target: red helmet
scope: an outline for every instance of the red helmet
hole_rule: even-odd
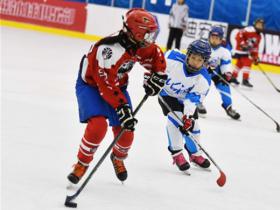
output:
[[[125,16],[124,23],[124,30],[130,37],[131,38],[138,43],[144,44],[146,46],[154,42],[156,38],[158,29],[158,25],[156,20],[154,16],[145,10],[140,8],[133,8],[128,11]]]

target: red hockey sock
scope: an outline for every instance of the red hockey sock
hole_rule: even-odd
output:
[[[120,138],[113,148],[113,152],[116,157],[122,159],[126,158],[128,154],[128,152],[132,144],[134,136],[134,133],[131,131],[125,131]],[[121,129],[120,125],[115,127],[113,127],[113,132],[115,137],[117,136]]]
[[[248,80],[249,78],[249,70],[245,71],[243,73],[243,78],[244,80]]]
[[[107,127],[108,127],[106,120],[104,117],[98,116],[99,117],[94,117],[88,120],[88,123],[86,128],[85,133],[81,141],[78,154],[78,160],[85,165],[87,165],[92,161],[93,157],[93,156],[99,145],[105,136],[107,131]]]

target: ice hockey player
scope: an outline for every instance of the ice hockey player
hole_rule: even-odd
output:
[[[197,120],[196,105],[204,100],[209,90],[211,82],[211,78],[205,66],[205,65],[210,57],[211,49],[208,42],[197,40],[189,44],[186,55],[177,50],[167,51],[165,57],[166,57],[167,67],[166,71],[168,76],[168,78],[164,87],[160,93],[160,96],[181,119],[184,125],[180,126],[179,122],[172,112],[169,111],[159,98],[159,100],[163,113],[167,118],[167,123],[166,127],[169,145],[168,148],[172,156],[174,163],[178,166],[179,170],[184,171],[188,170],[190,166],[189,162],[186,160],[182,151],[184,147],[188,153],[190,161],[198,165],[203,168],[208,168],[210,164],[209,160],[203,157],[199,148],[193,140],[188,135],[190,131],[199,141],[200,133],[200,129]]]
[[[213,26],[209,33],[209,42],[212,50],[211,57],[209,60],[208,70],[211,76],[216,88],[219,92],[222,100],[222,106],[226,112],[231,118],[236,120],[240,118],[240,114],[235,111],[232,107],[232,103],[231,92],[230,87],[228,83],[232,76],[232,69],[231,60],[232,60],[230,51],[226,48],[222,46],[222,44],[224,33],[222,27],[217,26]],[[198,106],[198,110],[199,114],[206,114],[206,109],[201,102]]]
[[[114,147],[110,156],[117,178],[121,181],[127,180],[127,171],[123,160],[128,156],[128,152],[132,144],[134,136],[133,132],[137,121],[132,114],[132,107],[130,97],[127,91],[128,79],[128,74],[131,70],[136,62],[138,62],[151,72],[151,76],[144,87],[146,94],[153,96],[158,94],[161,89],[164,85],[167,78],[165,74],[166,62],[163,54],[161,50],[154,42],[157,34],[158,26],[154,17],[144,9],[133,8],[128,11],[124,17],[123,28],[115,35],[104,38],[92,46],[88,54],[84,56],[81,62],[78,77],[76,84],[76,94],[78,102],[80,122],[87,123],[85,131],[80,144],[77,156],[78,161],[74,166],[73,170],[68,176],[68,180],[74,184],[78,183],[85,173],[90,163],[93,159],[95,153],[106,134],[108,126],[107,119],[115,137],[124,127],[125,131]]]
[[[253,26],[249,26],[242,29],[238,32],[235,39],[236,39],[236,48],[233,52],[233,57],[237,58],[237,62],[236,67],[233,73],[233,78],[232,76],[231,82],[236,84],[238,85],[239,83],[237,79],[238,75],[238,73],[241,69],[243,72],[243,76],[242,85],[246,86],[247,87],[253,87],[253,86],[249,81],[249,76],[252,63],[256,65],[259,63],[258,51],[260,42],[261,40],[261,33],[264,29],[264,20],[261,18],[257,18],[254,22]]]

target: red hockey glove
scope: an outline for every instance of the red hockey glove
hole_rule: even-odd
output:
[[[254,65],[258,65],[260,61],[259,57],[255,58],[253,58],[253,61]]]
[[[180,128],[180,130],[183,134],[188,135],[188,132],[193,130],[195,122],[194,119],[190,118],[188,118],[185,114],[182,119],[183,124]]]
[[[161,90],[165,84],[165,83],[167,79],[167,75],[166,74],[152,73],[154,74],[148,73],[146,72],[144,75],[144,84],[143,86],[145,90],[146,94],[151,95],[149,96],[154,96],[158,94]]]
[[[224,79],[225,79],[228,83],[232,77],[232,73],[231,72],[227,72],[222,75]]]

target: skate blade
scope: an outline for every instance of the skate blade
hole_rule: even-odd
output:
[[[182,174],[189,176],[191,176],[191,173],[187,170],[181,172],[184,173]]]
[[[76,189],[77,187],[77,185],[72,183],[73,182],[68,181],[67,186],[66,184],[66,189],[71,191]]]
[[[241,118],[237,119],[235,119],[229,116],[232,120],[237,121],[241,121]]]
[[[210,172],[212,171],[210,167],[208,168],[204,168],[195,163],[192,163],[193,166],[195,166],[195,169],[198,169],[203,171]]]
[[[199,117],[202,118],[206,118],[207,116],[207,114],[204,114],[198,113]]]

